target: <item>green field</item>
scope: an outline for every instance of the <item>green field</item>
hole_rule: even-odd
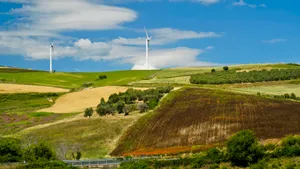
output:
[[[252,87],[240,88],[236,88],[232,89],[235,91],[239,91],[243,92],[257,94],[255,93],[259,92],[263,94],[278,95],[282,95],[286,93],[292,94],[290,93],[293,93],[297,95],[295,96],[300,96],[300,84],[283,84],[279,85],[274,85],[258,86]]]
[[[10,73],[0,72],[0,79],[5,79],[5,83],[28,84],[41,85],[48,86],[52,86],[66,88],[70,89],[73,88],[79,88],[85,83],[91,82],[95,86],[121,85],[128,85],[128,83],[144,79],[148,79],[154,74],[161,70],[141,71],[137,71],[131,70],[129,71],[122,71],[91,73],[65,73],[59,72],[51,74],[47,72],[26,72]],[[107,79],[103,80],[97,80],[100,75],[107,75]]]
[[[190,76],[181,76],[181,77],[165,78],[156,78],[148,80],[142,80],[137,82],[137,83],[146,84],[155,84],[153,83],[158,84],[190,84],[190,80],[189,82]]]

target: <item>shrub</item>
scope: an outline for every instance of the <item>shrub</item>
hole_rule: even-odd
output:
[[[116,108],[119,114],[124,113],[123,108],[124,110],[125,104],[123,101],[119,101],[117,104]]]
[[[288,99],[289,97],[290,99],[290,95],[287,93],[285,93],[284,96],[284,98]]]
[[[289,163],[286,165],[286,169],[295,169],[296,165],[295,163]]]
[[[223,69],[224,71],[228,71],[229,69],[229,67],[228,66],[224,66]]]
[[[259,146],[255,136],[253,132],[249,130],[244,130],[237,133],[230,138],[227,143],[227,154],[229,159],[234,165],[241,166],[247,166],[248,164],[255,163],[260,159],[263,157],[263,151],[261,147]]]
[[[217,71],[215,69],[211,69],[212,74],[213,73]]]
[[[209,169],[218,169],[219,167],[219,165],[217,164],[213,164],[209,166]]]
[[[296,100],[297,98],[295,94],[293,93],[291,93],[290,96],[290,98]]]
[[[207,153],[207,158],[213,163],[219,163],[224,160],[224,157],[222,152],[216,148],[212,148],[208,150]]]
[[[264,146],[265,150],[271,150],[269,151],[275,150],[276,146],[274,144],[270,143],[268,144],[267,144]]]
[[[33,145],[31,146],[26,149],[25,148],[24,155],[24,160],[26,160],[28,162],[43,161],[47,161],[54,160],[56,159],[55,154],[55,153],[50,146],[44,143],[39,143],[35,145]]]
[[[258,94],[256,95],[261,96],[261,93],[259,92],[256,93]]]
[[[142,113],[143,113],[147,111],[149,107],[148,106],[147,104],[143,103],[139,103],[137,107],[141,114]]]
[[[119,169],[151,169],[147,164],[147,163],[142,160],[138,160],[140,161],[135,161],[125,162],[121,163]]]
[[[100,80],[107,79],[107,76],[105,75],[99,75],[98,79]]]
[[[93,114],[93,109],[91,106],[90,108],[86,108],[84,112],[84,117],[86,117],[90,118]]]
[[[21,147],[19,141],[15,139],[7,138],[0,138],[0,163],[18,162],[21,161],[22,155]]]
[[[82,84],[82,87],[85,88],[91,87],[93,84],[92,82],[84,82],[86,83]]]
[[[18,169],[77,169],[77,167],[69,166],[64,162],[60,161],[54,161],[48,162],[38,161],[36,162],[31,163],[24,165],[20,165],[15,168]]]

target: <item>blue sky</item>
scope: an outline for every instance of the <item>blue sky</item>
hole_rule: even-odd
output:
[[[47,70],[49,69],[49,43],[55,43],[54,69],[58,71],[103,71],[142,68],[145,62],[145,34],[143,29],[145,25],[152,38],[150,52],[150,64],[156,68],[192,66],[223,65],[231,64],[254,63],[299,62],[300,47],[298,47],[300,38],[300,1],[292,0],[287,1],[275,0],[51,0],[0,0],[0,65]]]

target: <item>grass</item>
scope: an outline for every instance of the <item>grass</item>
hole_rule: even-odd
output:
[[[190,76],[181,76],[183,77],[179,77],[167,78],[159,79],[155,78],[157,79],[143,80],[136,82],[138,83],[143,84],[147,83],[145,84],[156,84],[154,83],[159,84],[190,84],[190,80],[189,82]]]
[[[112,151],[115,141],[128,126],[134,122],[135,118],[124,118],[126,117],[118,118],[113,118],[105,117],[103,118],[95,118],[85,119],[74,121],[62,123],[55,125],[51,125],[51,126],[33,130],[22,135],[21,134],[21,139],[34,138],[39,141],[45,141],[51,144],[54,148],[58,149],[60,145],[64,144],[65,146],[69,147],[69,151],[72,147],[76,147],[82,153],[82,157],[86,159],[87,158],[93,159],[98,158],[103,158]]]
[[[251,93],[255,94],[258,92],[266,94],[277,95],[281,95],[287,93],[293,93],[297,95],[295,96],[300,96],[300,84],[281,84],[279,85],[275,85],[257,86],[253,87],[237,88],[233,88],[233,90],[238,91],[249,93]]]
[[[57,114],[44,112],[40,112],[36,113],[36,112],[26,114],[22,113],[1,113],[0,116],[0,136],[14,134],[26,128],[41,124],[49,123],[63,119],[75,115],[73,114]]]
[[[44,108],[52,106],[57,98],[63,94],[49,93],[17,93],[15,94],[0,94],[0,115],[3,113],[26,113],[35,111]]]
[[[238,131],[245,129],[250,129],[254,131],[259,139],[281,138],[288,134],[296,134],[300,132],[300,120],[299,115],[300,107],[300,103],[296,102],[282,100],[270,99],[256,96],[216,90],[196,88],[186,88],[173,92],[167,96],[162,102],[160,107],[153,113],[147,115],[138,120],[122,137],[117,147],[112,154],[115,155],[137,155],[153,153],[155,154],[164,153],[162,154],[175,153],[173,149],[188,151],[193,146],[200,146],[208,148],[214,145],[222,144],[229,136]]]
[[[27,72],[9,73],[0,71],[0,75],[1,79],[5,79],[5,83],[29,84],[38,85],[50,86],[66,88],[70,89],[73,88],[79,88],[85,83],[89,82],[93,83],[93,86],[97,86],[120,85],[128,85],[128,83],[148,78],[155,73],[156,73],[160,70],[143,71],[141,70],[131,71],[122,71],[91,73],[67,73],[59,72],[51,74],[47,72]],[[100,74],[103,75],[103,74],[107,75],[107,79],[101,80],[97,80]]]

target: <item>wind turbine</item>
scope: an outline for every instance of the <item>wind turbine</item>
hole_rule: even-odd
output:
[[[150,41],[152,37],[153,36],[149,37],[146,29],[144,26],[144,28],[146,35],[146,64],[148,71],[150,69],[149,66],[149,51]]]
[[[54,53],[54,46],[52,43],[50,46],[50,68],[49,72],[52,73],[53,73],[52,64],[52,56]]]

